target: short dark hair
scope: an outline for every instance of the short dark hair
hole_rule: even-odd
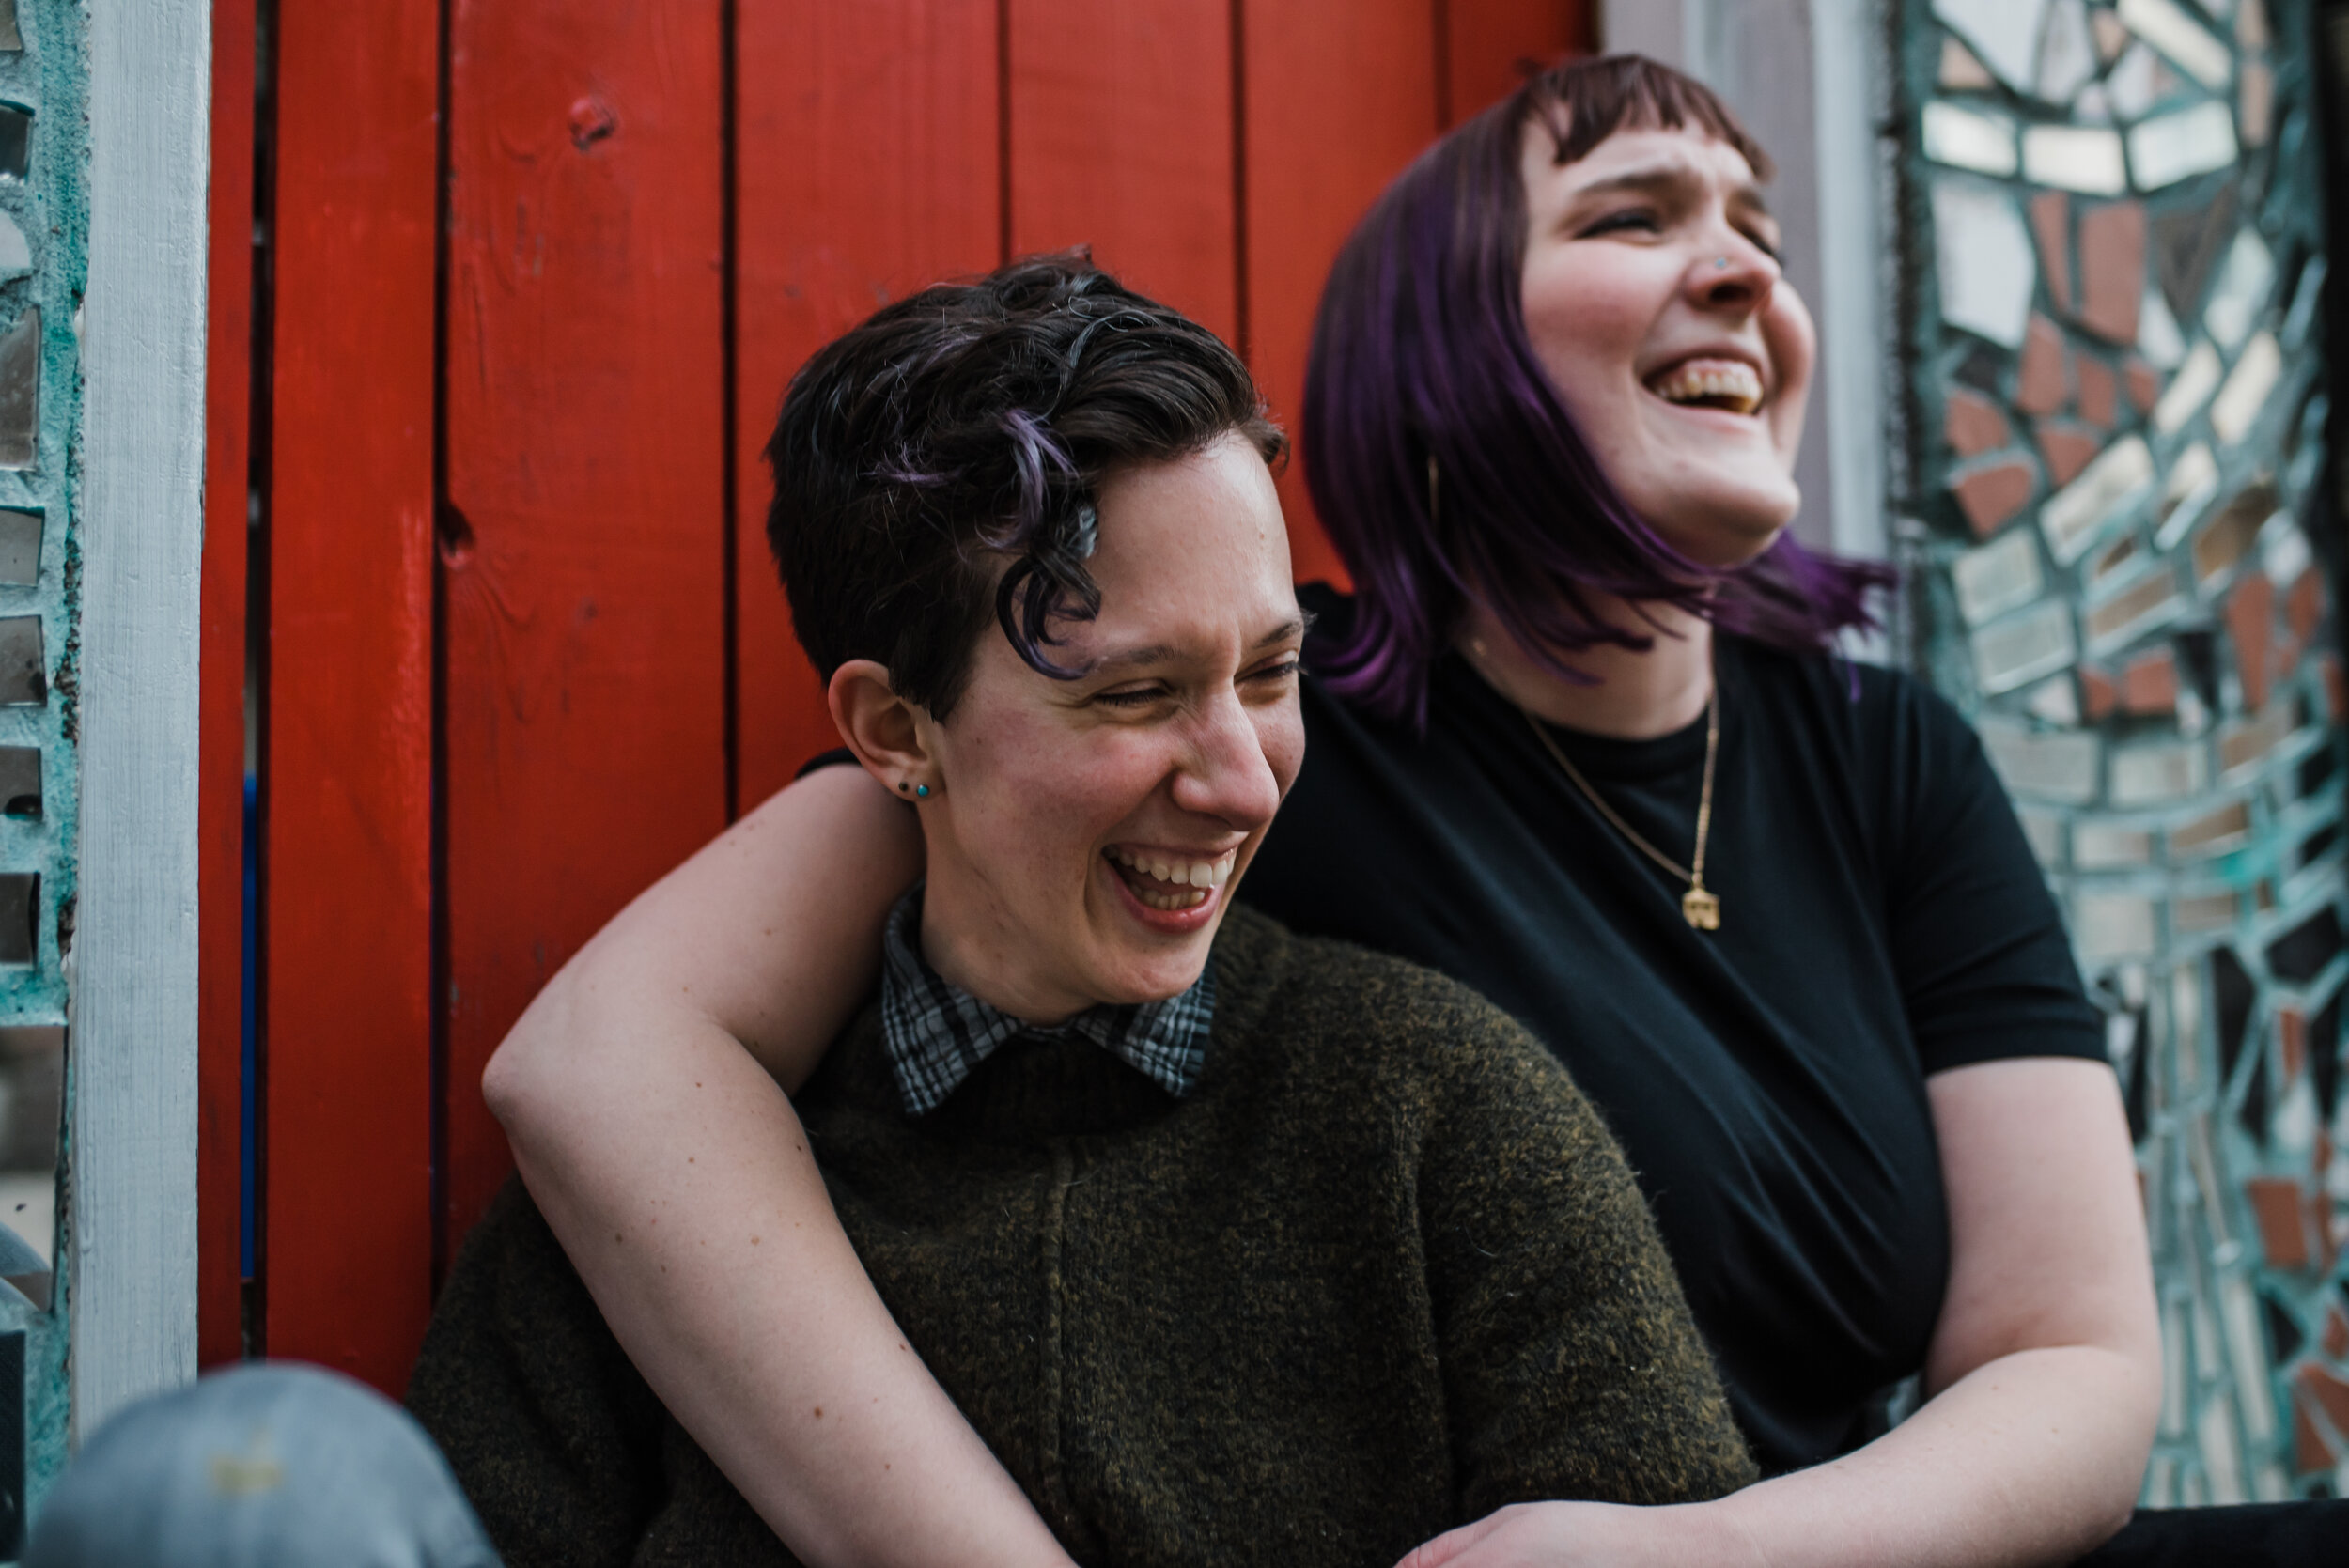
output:
[[[944,719],[966,686],[975,644],[990,615],[1027,664],[1057,679],[1082,675],[1048,658],[1055,620],[1090,620],[1100,600],[1085,564],[1094,550],[1098,487],[1122,468],[1192,456],[1229,433],[1243,436],[1270,464],[1286,451],[1246,367],[1232,349],[1197,322],[1125,287],[1080,251],[1016,261],[980,279],[937,285],[885,307],[815,354],[792,380],[766,455],[776,481],[767,529],[801,645],[824,677],[853,658],[886,664],[896,694]]]
[[[1874,625],[1866,596],[1893,581],[1888,567],[1812,554],[1787,532],[1758,558],[1723,572],[1685,558],[1630,510],[1591,453],[1537,358],[1525,328],[1520,289],[1529,218],[1521,158],[1530,127],[1550,137],[1557,164],[1573,163],[1620,130],[1688,130],[1729,145],[1766,180],[1770,161],[1721,101],[1699,82],[1637,54],[1568,60],[1531,78],[1511,97],[1449,132],[1390,185],[1341,250],[1320,302],[1304,390],[1301,432],[1308,489],[1356,589],[1353,628],[1322,668],[1334,691],[1374,711],[1423,722],[1432,663],[1449,647],[1475,594],[1508,633],[1561,675],[1576,676],[1569,656],[1604,642],[1643,647],[1651,633],[1608,623],[1593,607],[1588,591],[1675,606],[1774,646],[1797,651],[1828,646],[1842,629]]]

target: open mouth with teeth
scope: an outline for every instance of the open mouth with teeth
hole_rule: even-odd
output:
[[[1655,395],[1675,405],[1714,409],[1740,415],[1750,415],[1759,410],[1765,394],[1760,375],[1753,365],[1738,360],[1701,357],[1683,361],[1652,377],[1646,384]]]
[[[1197,908],[1228,881],[1236,861],[1236,851],[1212,859],[1167,856],[1163,851],[1137,850],[1115,845],[1102,853],[1137,900],[1150,908],[1165,912],[1178,912]]]

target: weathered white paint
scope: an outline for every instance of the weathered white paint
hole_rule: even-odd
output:
[[[196,1334],[197,978],[197,687],[210,37],[209,0],[88,0],[90,217],[87,292],[82,338],[86,384],[82,513],[81,859],[78,934],[70,962],[74,1098],[71,1172],[72,1405],[76,1434],[87,1434],[125,1402],[194,1377]]]

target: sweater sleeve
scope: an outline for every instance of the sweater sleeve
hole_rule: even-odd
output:
[[[630,1562],[660,1502],[662,1484],[661,1408],[617,1344],[541,1216],[515,1178],[468,1239],[444,1286],[409,1386],[408,1405],[443,1451],[508,1568],[621,1568]]]
[[[1757,1476],[1646,1206],[1611,1136],[1560,1064],[1513,1021],[1459,988],[1446,983],[1421,1026],[1439,1041],[1421,1151],[1421,1221],[1464,1516],[1475,1518],[1505,1503],[1557,1498],[1655,1504],[1717,1498]]]

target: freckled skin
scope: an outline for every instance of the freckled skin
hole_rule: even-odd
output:
[[[982,634],[970,684],[944,725],[918,713],[915,725],[937,770],[937,787],[920,806],[929,877],[922,933],[926,955],[942,975],[1017,1017],[1050,1023],[1099,1001],[1134,1002],[1172,996],[1192,985],[1205,963],[1230,884],[1214,900],[1214,917],[1189,933],[1154,929],[1137,917],[1103,855],[1109,846],[1157,847],[1207,860],[1237,851],[1235,884],[1297,772],[1304,746],[1294,664],[1301,640],[1282,513],[1268,468],[1249,444],[1233,436],[1190,458],[1113,474],[1099,493],[1099,545],[1089,566],[1103,599],[1096,621],[1061,624],[1051,657],[1066,667],[1152,648],[1159,656],[1064,683],[1030,670],[996,629]]]
[[[1528,241],[1521,275],[1523,314],[1533,349],[1595,458],[1633,510],[1682,552],[1708,566],[1731,566],[1756,556],[1794,517],[1801,499],[1791,476],[1816,348],[1812,321],[1770,254],[1779,241],[1743,157],[1724,142],[1689,131],[1621,130],[1575,163],[1559,167],[1548,131],[1530,127],[1521,159],[1529,203]],[[1649,389],[1650,377],[1708,348],[1746,360],[1761,372],[1765,399],[1755,414],[1669,403]]]

